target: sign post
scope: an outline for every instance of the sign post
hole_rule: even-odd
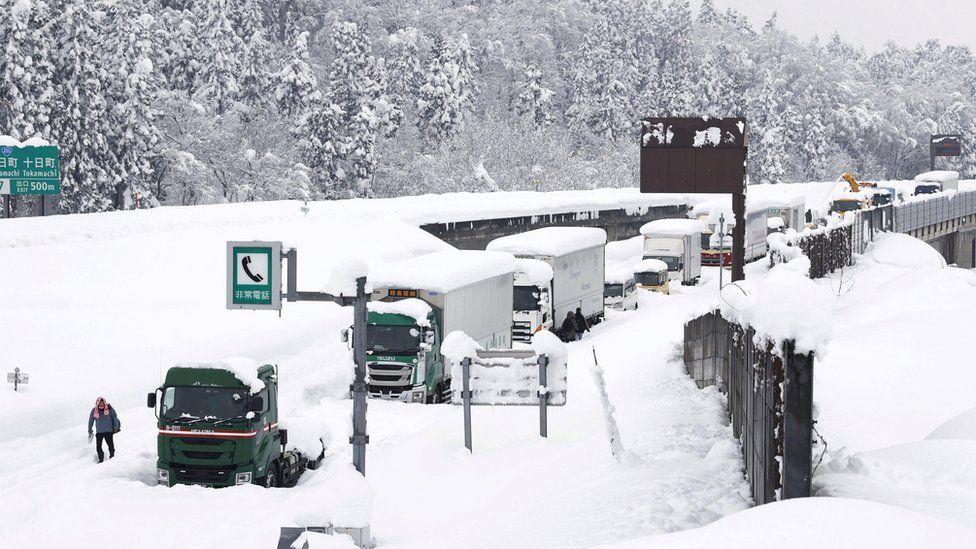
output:
[[[732,281],[744,280],[745,234],[745,192],[748,140],[744,118],[646,118],[642,120],[640,143],[640,188],[642,193],[731,193],[735,224],[733,235]]]
[[[227,242],[227,309],[281,310],[281,242],[246,241]]]
[[[14,372],[7,373],[7,383],[13,383],[14,387],[14,391],[17,392],[20,384],[27,384],[29,380],[28,374],[22,373],[19,367],[15,367]]]
[[[959,134],[941,134],[937,135],[932,135],[930,139],[930,170],[935,172],[936,157],[959,157],[962,153],[962,136]]]

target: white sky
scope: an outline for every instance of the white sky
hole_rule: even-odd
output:
[[[760,27],[775,9],[778,13],[779,26],[803,39],[809,38],[816,34],[826,40],[836,29],[847,42],[863,46],[870,51],[877,50],[889,39],[903,46],[913,46],[930,38],[937,38],[945,44],[967,45],[976,51],[976,0],[714,0],[717,9],[724,11],[725,7],[731,7],[748,16],[754,27]],[[696,14],[700,0],[691,0]]]

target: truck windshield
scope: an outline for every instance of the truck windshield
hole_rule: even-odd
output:
[[[616,284],[606,283],[604,286],[604,297],[621,297],[623,294],[623,284]]]
[[[667,277],[667,273],[645,272],[638,273],[635,273],[635,278],[638,284],[645,286],[659,286],[663,284]]]
[[[172,420],[184,418],[189,419],[226,419],[239,417],[247,413],[248,392],[246,388],[208,387],[198,386],[165,387],[160,412],[162,417]]]
[[[367,349],[377,352],[415,352],[419,349],[421,329],[417,326],[401,325],[385,325],[369,324],[367,328]]]
[[[844,212],[857,210],[861,209],[861,204],[859,201],[851,200],[839,200],[833,202],[830,209],[833,212]]]
[[[515,286],[513,296],[513,311],[523,311],[540,310],[540,305],[539,301],[540,293],[538,287],[532,286]]]
[[[682,269],[682,263],[680,258],[675,256],[644,256],[644,259],[657,259],[664,262],[666,264],[669,271],[677,271]]]

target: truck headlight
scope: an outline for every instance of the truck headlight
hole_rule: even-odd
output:
[[[250,484],[252,480],[252,472],[238,472],[235,477],[235,484],[238,485]]]
[[[167,469],[157,468],[156,476],[158,484],[169,486],[170,485],[169,480],[169,472]]]
[[[423,403],[425,399],[424,398],[424,393],[420,391],[415,391],[411,393],[412,402],[415,403]]]

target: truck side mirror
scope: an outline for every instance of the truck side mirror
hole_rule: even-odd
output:
[[[248,411],[259,413],[263,410],[264,405],[264,401],[263,397],[259,396],[252,396],[249,401],[248,406]]]
[[[434,342],[435,336],[434,332],[432,331],[428,331],[425,335],[424,341],[427,343],[431,344]]]
[[[287,445],[288,437],[288,433],[287,429],[279,429],[278,433],[281,446],[283,447]]]
[[[349,341],[349,330],[347,329],[342,329],[340,333],[340,338],[342,343],[348,343]]]
[[[147,407],[151,408],[155,408],[155,407],[157,403],[157,397],[156,392],[152,392],[147,394]]]

